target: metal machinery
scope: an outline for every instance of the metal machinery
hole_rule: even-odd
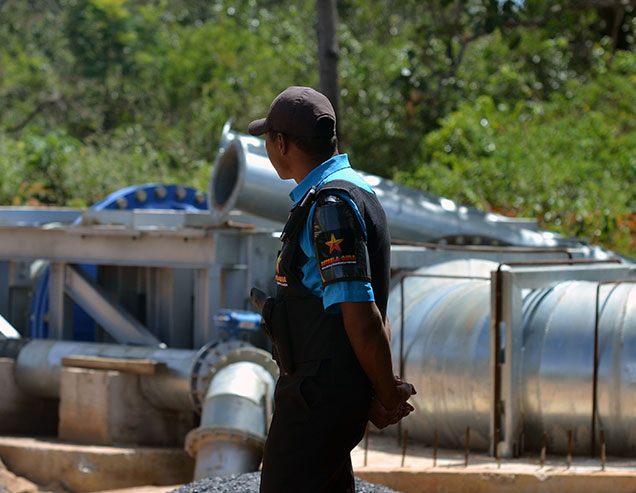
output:
[[[74,355],[157,360],[166,364],[169,373],[142,378],[141,392],[153,406],[162,409],[203,411],[201,425],[187,440],[188,449],[197,455],[197,475],[212,471],[221,474],[257,468],[271,409],[269,401],[277,372],[268,353],[253,346],[263,341],[241,330],[251,315],[221,312],[220,307],[247,308],[247,294],[252,285],[272,290],[269,272],[278,243],[270,228],[262,229],[247,225],[215,224],[206,210],[205,194],[183,187],[153,184],[120,190],[89,211],[7,208],[0,210],[0,308],[3,315],[0,337],[0,355],[16,358],[15,381],[25,393],[44,398],[59,398],[61,358]],[[236,317],[240,321],[230,330],[217,330],[222,317],[225,322]],[[50,340],[12,340],[19,333],[38,338],[45,336]],[[27,302],[29,290],[33,292],[32,303]],[[232,413],[218,411],[230,405]],[[43,262],[50,264],[48,270],[41,267]],[[223,454],[217,453],[221,442]],[[239,362],[233,351],[239,351]]]
[[[201,426],[188,435],[186,448],[197,457],[197,476],[238,471],[222,459],[229,456],[239,470],[255,469],[267,425],[276,371],[261,342],[226,336],[239,333],[240,324],[226,332],[218,332],[213,315],[223,308],[248,310],[247,294],[252,285],[272,293],[271,271],[279,245],[278,235],[291,203],[287,196],[294,183],[282,182],[267,161],[263,140],[231,131],[227,124],[210,181],[207,211],[196,191],[178,192],[182,188],[157,185],[129,188],[106,200],[110,207],[89,211],[0,208],[0,311],[7,323],[0,323],[0,338],[16,336],[11,325],[26,335],[25,294],[35,280],[38,262],[51,262],[47,294],[37,289],[31,316],[42,321],[30,334],[50,340],[0,341],[4,352],[16,358],[16,380],[32,394],[54,397],[59,377],[59,361],[66,353],[128,358],[150,358],[167,363],[168,375],[143,378],[143,393],[154,406],[176,409],[203,409]],[[609,252],[538,229],[535,222],[485,213],[399,186],[382,178],[363,174],[376,191],[386,211],[395,243],[392,247],[393,288],[389,308],[395,369],[419,388],[414,401],[417,411],[404,422],[414,436],[428,442],[437,429],[441,446],[462,447],[465,430],[470,426],[473,446],[507,457],[535,449],[546,432],[550,449],[561,450],[571,431],[575,452],[585,453],[599,446],[598,433],[603,429],[608,453],[628,454],[636,447],[633,418],[636,355],[630,342],[636,331],[635,267]],[[163,191],[193,208],[155,210]],[[72,300],[98,323],[93,330],[82,328]],[[139,209],[148,198],[153,196],[152,209]],[[83,337],[95,342],[66,342]],[[78,266],[93,265],[93,272]]]

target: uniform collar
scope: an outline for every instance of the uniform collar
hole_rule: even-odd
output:
[[[315,168],[290,192],[290,196],[294,204],[297,204],[314,185],[317,188],[332,174],[343,169],[350,167],[347,154],[339,154],[324,162]]]

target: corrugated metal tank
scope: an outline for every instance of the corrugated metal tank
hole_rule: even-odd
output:
[[[457,279],[426,277],[409,277],[404,280],[404,335],[403,356],[404,378],[415,385],[418,394],[411,399],[417,411],[404,421],[411,435],[428,443],[433,441],[434,431],[438,430],[440,446],[463,448],[467,426],[471,429],[471,449],[488,448],[493,387],[490,362],[490,282],[484,279]],[[594,335],[597,283],[586,281],[566,281],[544,288],[523,293],[523,331],[522,370],[519,385],[521,390],[525,450],[539,450],[543,432],[547,432],[547,448],[553,453],[567,450],[567,432],[573,431],[573,452],[586,453],[590,451],[593,385]],[[599,325],[598,408],[596,430],[604,429],[608,454],[629,455],[636,451],[636,292],[636,284],[625,284],[601,285],[599,293]],[[468,260],[445,263],[418,270],[417,274],[431,276],[435,274],[488,278],[498,264],[489,261]],[[395,366],[399,367],[401,319],[401,291],[398,283],[391,292],[388,312],[392,330],[392,348]]]

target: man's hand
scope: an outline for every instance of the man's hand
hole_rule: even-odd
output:
[[[414,395],[417,393],[413,385],[407,382],[402,381],[399,377],[395,376],[395,383],[402,402],[406,403],[406,401],[411,397],[409,396]]]
[[[375,396],[369,413],[369,419],[377,428],[381,429],[398,422],[415,410],[407,401],[410,396],[416,393],[414,387],[410,384],[402,381],[396,377],[395,381],[398,392],[403,400],[399,405],[392,409],[385,408]]]
[[[387,426],[398,423],[403,418],[409,415],[414,409],[410,404],[406,403],[401,404],[397,408],[389,410],[385,408],[379,401],[380,400],[373,398],[372,405],[369,414],[369,419],[377,428],[381,429]]]

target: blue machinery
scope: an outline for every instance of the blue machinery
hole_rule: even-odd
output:
[[[403,241],[392,246],[393,287],[389,308],[396,370],[415,383],[419,391],[414,401],[417,411],[404,422],[413,437],[429,443],[437,430],[441,446],[462,447],[465,427],[472,429],[471,445],[501,456],[515,456],[537,448],[545,432],[551,452],[565,449],[571,431],[574,451],[582,454],[599,447],[599,430],[603,430],[609,454],[633,454],[636,449],[633,418],[636,378],[631,370],[636,361],[636,291],[634,266],[596,247],[538,230],[532,221],[510,219],[469,209],[443,199],[427,196],[373,176],[365,175],[383,201],[394,237]],[[32,301],[29,335],[51,339],[27,344],[18,357],[18,372],[35,395],[55,389],[56,369],[43,364],[58,339],[102,342],[63,347],[84,354],[112,355],[133,350],[161,359],[181,354],[169,379],[148,380],[149,388],[171,387],[178,409],[204,407],[205,425],[189,437],[187,446],[191,453],[205,455],[199,474],[208,474],[220,451],[235,450],[251,468],[263,434],[262,425],[250,418],[240,435],[245,448],[238,450],[223,402],[234,399],[228,389],[238,376],[248,374],[242,408],[250,416],[268,402],[275,373],[269,358],[254,348],[257,318],[249,314],[247,294],[252,285],[272,293],[271,271],[279,244],[277,237],[288,208],[289,183],[281,182],[267,163],[263,142],[226,129],[210,182],[209,211],[204,193],[180,187],[151,184],[118,191],[90,211],[0,209],[0,313],[25,335],[27,325],[13,305],[28,283],[19,277],[42,259],[50,262],[50,273],[41,276]]]
[[[207,198],[203,192],[191,188],[174,185],[152,184],[148,184],[124,188],[111,194],[90,208],[94,211],[111,210],[125,210],[144,209],[163,210],[202,211],[207,210]],[[49,281],[50,271],[47,267],[40,277],[33,298],[29,319],[29,336],[35,338],[48,338],[48,327],[47,316],[49,305]],[[73,339],[81,341],[95,341],[95,324],[89,315],[80,307],[73,304]],[[97,275],[97,265],[81,265],[81,269],[91,278],[95,279]]]

